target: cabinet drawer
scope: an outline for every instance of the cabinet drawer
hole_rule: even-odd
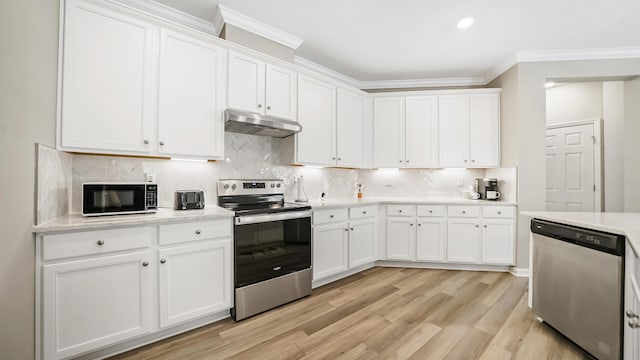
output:
[[[415,212],[416,206],[412,205],[388,205],[387,210],[387,215],[390,216],[414,216]]]
[[[43,236],[43,256],[44,260],[51,260],[72,257],[107,253],[111,252],[144,248],[148,248],[155,233],[151,227],[134,227],[129,228],[89,231],[47,235]]]
[[[377,206],[362,206],[360,207],[353,207],[349,209],[349,218],[353,220],[354,219],[373,217],[377,215]]]
[[[446,206],[440,205],[420,205],[418,206],[417,207],[417,216],[424,217],[441,217],[445,216],[446,212]]]
[[[336,209],[313,211],[313,224],[315,225],[333,222],[340,221],[346,221],[348,218],[348,208],[336,208]]]
[[[448,217],[480,217],[480,206],[461,206],[457,205],[455,206],[448,206]]]
[[[174,244],[200,240],[205,240],[231,236],[231,231],[232,227],[231,220],[226,219],[224,220],[202,221],[164,225],[160,225],[159,230],[159,241],[160,245]]]
[[[482,216],[488,218],[513,218],[515,214],[515,209],[511,206],[482,206]]]

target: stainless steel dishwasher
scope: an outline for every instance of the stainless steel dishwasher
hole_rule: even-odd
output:
[[[532,298],[533,312],[551,326],[598,359],[620,359],[622,355],[623,325],[624,236],[571,226],[533,218],[531,222],[531,231],[533,235],[532,271]]]

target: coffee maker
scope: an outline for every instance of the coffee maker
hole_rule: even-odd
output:
[[[475,190],[478,195],[477,198],[485,200],[498,200],[501,195],[498,189],[498,178],[475,178]]]

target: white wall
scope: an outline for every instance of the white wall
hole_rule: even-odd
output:
[[[603,138],[604,152],[603,156],[604,188],[604,210],[607,212],[620,212],[624,210],[624,140],[624,101],[624,81],[612,81],[610,82],[603,82]]]
[[[15,0],[1,0],[0,5],[0,200],[0,211],[0,359],[34,359],[34,238],[31,231],[34,220],[35,159],[35,142],[55,145],[55,127],[57,71],[58,25],[59,1]]]
[[[603,118],[603,87],[602,82],[577,82],[557,86],[547,89],[546,94],[546,117],[547,125],[551,125],[588,119]]]

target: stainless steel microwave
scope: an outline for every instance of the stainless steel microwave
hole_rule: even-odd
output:
[[[152,213],[157,211],[157,207],[158,189],[157,184],[140,182],[100,183],[83,183],[82,198],[82,216],[89,216],[131,214]]]

